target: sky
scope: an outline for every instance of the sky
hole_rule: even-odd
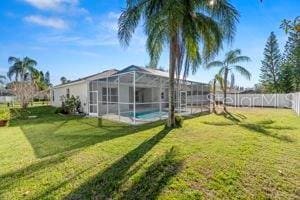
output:
[[[1,0],[0,7],[0,74],[6,75],[9,65],[7,61],[9,56],[22,57],[27,56],[34,59],[38,62],[37,69],[50,72],[51,82],[55,85],[60,83],[60,77],[64,76],[68,79],[72,80],[113,68],[121,69],[130,65],[146,66],[149,62],[149,58],[145,46],[146,37],[143,31],[142,24],[138,27],[132,39],[129,47],[125,48],[119,44],[117,33],[118,28],[117,23],[119,15],[125,7],[125,0]],[[259,81],[259,75],[264,46],[271,31],[275,31],[281,50],[287,38],[283,30],[279,29],[280,23],[283,19],[293,19],[300,14],[300,0],[264,0],[261,4],[260,0],[230,0],[240,13],[239,21],[234,41],[231,45],[225,45],[216,59],[222,59],[224,52],[233,49],[240,48],[243,54],[249,56],[253,62],[243,64],[252,74],[252,79],[249,81],[237,75],[235,84],[249,88]],[[209,82],[217,70],[206,70],[202,65],[195,75],[190,75],[189,79],[204,82]],[[166,47],[158,65],[164,68],[168,69],[168,52]]]

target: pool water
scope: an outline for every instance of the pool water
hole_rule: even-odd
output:
[[[163,111],[162,110],[160,114],[160,112],[156,110],[151,110],[153,111],[144,111],[136,112],[136,119],[147,120],[156,119],[154,118],[159,118],[161,116],[163,117],[168,115],[168,112]],[[123,116],[129,117],[133,117],[133,113],[126,113],[128,114],[123,114]]]

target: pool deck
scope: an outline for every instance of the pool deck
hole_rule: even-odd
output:
[[[156,117],[149,119],[144,119],[136,118],[135,123],[133,117],[123,116],[111,113],[112,114],[106,114],[102,116],[105,120],[106,119],[113,121],[117,121],[122,122],[129,124],[136,125],[144,124],[161,120],[169,118],[167,113],[160,116],[161,117]],[[188,107],[183,110],[181,110],[180,115],[183,116],[189,116],[191,115],[210,111],[210,107],[208,106],[203,106],[202,108]],[[179,109],[177,109],[175,110],[176,114],[179,114]]]

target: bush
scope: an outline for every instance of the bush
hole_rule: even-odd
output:
[[[175,123],[176,127],[182,127],[183,125],[184,118],[182,116],[176,115],[175,118]]]
[[[9,121],[11,119],[10,110],[7,108],[1,108],[0,111],[0,120],[7,121]]]
[[[62,112],[60,113],[67,114],[74,114],[75,112],[79,112],[80,114],[81,102],[78,96],[76,97],[73,96],[73,95],[69,98],[67,98],[64,96],[61,97],[62,101]]]

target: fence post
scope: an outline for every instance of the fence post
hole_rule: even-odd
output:
[[[275,97],[275,105],[277,110],[278,106],[278,101],[277,97],[278,97],[276,92]]]
[[[297,100],[298,110],[298,116],[300,116],[300,93],[299,91]]]

